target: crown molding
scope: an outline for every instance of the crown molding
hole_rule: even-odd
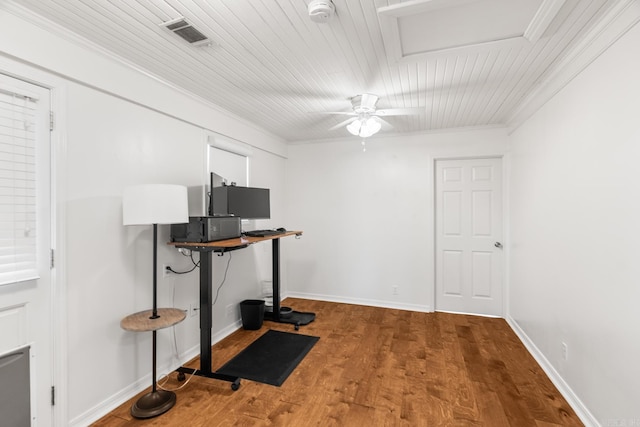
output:
[[[533,43],[539,40],[557,15],[564,4],[566,0],[544,0],[540,7],[529,24],[523,35],[524,38]]]
[[[598,22],[568,54],[558,62],[552,70],[508,118],[506,123],[511,134],[532,116],[536,112],[610,47],[640,21],[640,0],[622,0],[617,2],[606,11]]]
[[[166,89],[179,94],[208,110],[216,112],[233,120],[246,128],[269,137],[273,142],[258,141],[265,146],[249,141],[244,142],[256,148],[282,156],[286,156],[286,141],[280,136],[212,102],[182,88],[83,37],[52,21],[30,10],[14,0],[0,0],[0,11],[10,14],[44,31],[52,34],[80,49],[84,49],[113,63],[131,72],[153,81]],[[184,117],[174,111],[169,111],[159,107],[153,107],[130,90],[105,87],[92,76],[82,75],[71,75],[67,72],[39,64],[23,56],[9,53],[16,59],[53,73],[61,77],[112,95],[136,104],[229,138],[237,140],[244,137],[233,135],[214,129],[211,123],[204,123],[200,121],[195,121],[190,117]]]

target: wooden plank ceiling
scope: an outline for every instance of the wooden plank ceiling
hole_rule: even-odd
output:
[[[379,134],[424,132],[444,129],[508,125],[513,113],[538,84],[617,0],[332,0],[337,13],[326,23],[316,23],[309,18],[307,0],[20,0],[20,5],[80,36],[156,76],[226,109],[289,141],[302,141],[351,136],[343,126],[328,130],[349,116],[320,114],[329,111],[352,111],[350,97],[364,93],[379,95],[378,109],[413,108],[417,114],[385,118],[393,127],[385,126]],[[210,40],[211,44],[192,46],[160,24],[184,17]]]

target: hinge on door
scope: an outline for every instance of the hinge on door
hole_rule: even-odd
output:
[[[53,131],[54,129],[54,115],[53,111],[50,111],[50,131]]]
[[[55,404],[55,386],[52,386],[51,389],[51,406],[54,406]]]
[[[53,269],[55,265],[54,262],[55,258],[54,257],[54,249],[51,249],[50,252],[50,268]]]

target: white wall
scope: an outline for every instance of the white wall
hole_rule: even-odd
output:
[[[57,314],[68,331],[59,344],[57,364],[67,375],[56,380],[58,413],[63,413],[61,425],[85,425],[151,384],[151,334],[125,332],[118,323],[125,315],[151,308],[152,266],[151,227],[122,226],[122,191],[128,185],[144,183],[169,183],[193,186],[205,184],[205,144],[207,134],[222,132],[228,137],[254,146],[250,169],[252,185],[272,188],[273,226],[282,224],[285,200],[284,191],[286,145],[279,139],[243,120],[179,92],[107,58],[3,11],[0,15],[0,72],[21,77],[51,87],[55,97],[56,129],[53,135],[56,157],[57,285],[62,291],[56,303]],[[214,309],[214,341],[239,327],[239,309],[227,317],[226,306],[236,307],[241,300],[258,296],[262,289],[259,281],[270,278],[270,245],[262,244],[234,253],[226,280]],[[158,373],[168,372],[199,352],[199,324],[197,316],[188,318],[175,327],[178,357],[175,357],[172,329],[158,331]],[[188,275],[159,279],[159,305],[186,308],[198,301],[198,270]],[[164,244],[169,240],[169,226],[159,226],[158,264],[169,263],[175,270],[188,270],[192,263]],[[229,254],[214,258],[214,286],[221,284]]]
[[[597,419],[602,425],[637,425],[640,421],[640,393],[638,389],[640,378],[639,302],[640,298],[638,250],[640,231],[640,120],[640,26],[636,25],[513,134],[510,145],[511,160],[510,191],[511,238],[510,315],[515,324],[564,381],[588,417]],[[561,348],[563,341],[568,347],[568,360],[563,360]]]
[[[172,183],[190,186],[203,184],[204,130],[141,107],[78,85],[70,84],[68,88],[67,191],[66,257],[69,334],[69,417],[71,421],[91,415],[84,412],[107,399],[132,388],[132,384],[146,386],[150,385],[151,335],[126,332],[119,328],[120,319],[131,313],[150,308],[152,259],[151,227],[122,227],[121,194],[126,185],[141,183]],[[237,306],[241,300],[258,296],[261,290],[260,283],[269,272],[262,267],[260,251],[263,244],[222,257],[214,256],[214,290],[222,283],[227,263],[232,256],[226,281],[214,309],[214,336],[219,338],[238,327],[239,313]],[[170,329],[158,331],[158,359],[160,373],[172,369],[199,350],[199,317],[188,317],[176,327],[178,358],[174,358],[173,337]],[[164,279],[159,271],[158,305],[186,308],[199,302],[197,269],[192,274]],[[268,181],[276,193],[282,193],[284,159],[258,150],[253,165],[262,174],[252,181],[257,185]],[[169,241],[169,226],[160,226],[158,264],[169,263],[175,270],[184,271],[192,267],[191,262],[163,243]],[[283,199],[274,198],[274,212],[282,211]],[[234,317],[226,316],[227,305],[234,306]]]
[[[506,132],[500,128],[443,133],[373,138],[367,142],[367,150],[363,152],[358,137],[323,143],[302,143],[290,146],[287,167],[287,225],[302,230],[305,234],[289,258],[289,293],[296,296],[425,311],[434,310],[434,270],[433,161],[438,158],[504,155],[506,147]],[[393,295],[393,286],[398,286],[398,295]]]

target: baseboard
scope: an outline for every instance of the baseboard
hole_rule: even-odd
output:
[[[463,312],[459,311],[441,310],[436,310],[437,312],[453,314],[459,314],[469,316],[475,316],[491,318],[503,318],[502,316],[498,315],[481,314],[477,313]]]
[[[91,424],[95,422],[117,408],[125,402],[149,387],[152,381],[151,376],[151,372],[132,384],[119,391],[97,405],[96,405],[77,417],[69,421],[69,427],[83,427]],[[178,357],[178,362],[174,359],[168,363],[158,366],[158,378],[162,378],[200,354],[200,343],[181,353]],[[220,341],[239,329],[242,325],[241,320],[238,320],[212,335],[212,345]],[[174,362],[176,365],[172,366]]]
[[[431,312],[433,311],[431,307],[427,305],[409,304],[390,301],[373,300],[369,299],[356,298],[340,297],[328,295],[296,292],[287,292],[285,298],[288,297],[313,300],[341,303],[360,305],[396,309],[420,312]]]
[[[593,415],[556,370],[525,332],[511,316],[507,316],[506,321],[527,349],[568,403],[576,413],[576,414],[585,425],[587,427],[602,427]]]
[[[69,420],[69,426],[74,427],[81,427],[90,425],[122,404],[149,386],[151,382],[151,375],[149,374],[127,387],[114,394],[104,401],[86,411],[77,417]]]

